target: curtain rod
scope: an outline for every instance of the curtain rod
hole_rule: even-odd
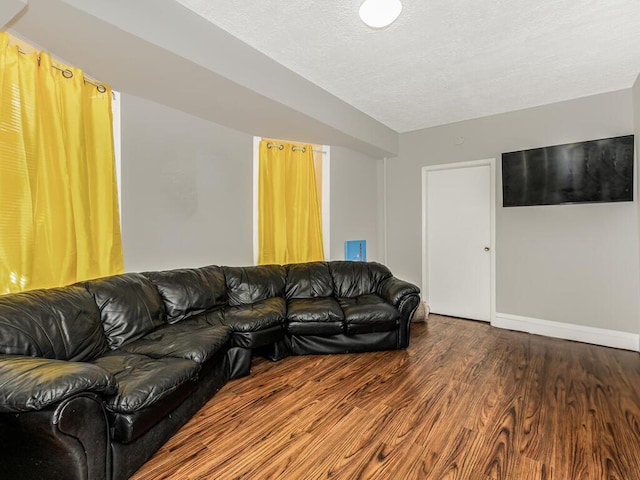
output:
[[[277,147],[281,151],[284,147],[284,145],[275,143],[267,143],[267,148]],[[293,145],[292,147],[292,151],[299,151],[306,152],[306,147]],[[320,150],[312,149],[312,152],[325,154],[326,153],[324,150]]]
[[[85,77],[83,77],[84,82],[91,85],[95,86],[99,93],[106,93],[106,88],[104,85],[98,84],[90,80]],[[62,68],[56,65],[52,64],[51,66],[58,71],[62,72],[63,77],[68,78],[73,78],[73,73],[71,70]],[[24,55],[28,53],[23,51],[18,48],[18,52]],[[40,64],[40,56],[37,59],[39,66]]]

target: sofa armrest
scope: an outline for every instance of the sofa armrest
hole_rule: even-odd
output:
[[[31,480],[112,480],[110,430],[103,401],[98,395],[91,393],[80,393],[42,410],[17,413],[0,413],[0,478]]]
[[[399,328],[398,348],[407,348],[409,344],[410,332],[410,320],[420,301],[420,291],[418,287],[411,283],[399,279],[395,277],[390,277],[381,282],[377,293],[384,299],[396,307],[401,316],[401,324]]]
[[[114,376],[99,366],[87,363],[66,361],[18,355],[0,355],[0,413],[15,413],[41,410],[46,407],[60,402],[82,392],[94,392],[112,396],[117,390],[117,383]]]
[[[399,279],[395,277],[390,277],[381,282],[379,289],[379,295],[397,308],[399,308],[404,298],[409,295],[415,294],[419,294],[420,292],[419,288],[413,284]]]

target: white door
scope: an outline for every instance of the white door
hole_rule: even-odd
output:
[[[452,316],[487,321],[491,321],[492,284],[492,162],[469,162],[461,166],[439,167],[426,167],[425,195],[426,245],[427,256],[426,261],[427,276],[426,295],[432,312]]]

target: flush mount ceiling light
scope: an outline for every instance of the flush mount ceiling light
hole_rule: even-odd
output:
[[[402,5],[400,0],[365,0],[361,5],[359,11],[360,17],[365,24],[372,28],[383,28],[394,22],[398,17],[402,9]]]

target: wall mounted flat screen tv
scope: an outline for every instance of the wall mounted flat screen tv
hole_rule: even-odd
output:
[[[502,154],[503,207],[566,204],[600,202],[616,202],[633,201],[634,155],[634,135],[539,148]]]

